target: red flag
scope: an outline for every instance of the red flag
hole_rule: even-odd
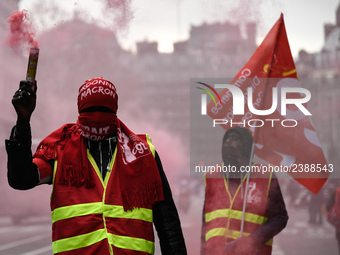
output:
[[[209,116],[215,119],[225,119],[246,127],[253,133],[255,146],[254,152],[257,157],[276,166],[287,166],[281,169],[288,172],[293,178],[312,192],[317,194],[326,181],[332,169],[329,169],[320,144],[310,117],[295,105],[288,105],[286,114],[281,113],[281,98],[279,93],[277,106],[273,113],[264,116],[253,114],[254,110],[249,109],[247,101],[252,95],[252,104],[255,109],[262,110],[270,110],[273,103],[273,88],[277,88],[278,93],[282,88],[301,88],[297,75],[296,68],[291,53],[283,19],[283,13],[247,63],[230,83],[242,90],[245,99],[244,108],[244,114],[240,115],[233,114],[233,102],[231,92],[226,88],[220,93],[221,103],[210,102],[207,107]],[[302,98],[306,96],[299,93],[287,93],[287,98],[292,99]],[[247,87],[252,87],[252,94],[248,96]],[[231,125],[222,125],[225,129],[229,129]]]

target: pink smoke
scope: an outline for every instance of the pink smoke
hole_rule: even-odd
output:
[[[8,45],[12,47],[12,48],[16,50],[20,47],[24,46],[28,44],[30,47],[34,48],[38,48],[38,43],[36,39],[35,38],[35,31],[29,19],[28,11],[24,9],[25,10],[19,11],[14,11],[7,20],[9,24],[9,30],[10,28],[9,34],[7,40]]]
[[[109,17],[113,15],[113,20],[112,20],[115,26],[114,30],[122,32],[127,30],[130,22],[131,21],[133,17],[133,13],[131,7],[131,0],[101,0],[104,2],[106,13]]]

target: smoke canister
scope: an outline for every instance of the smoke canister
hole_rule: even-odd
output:
[[[37,48],[31,48],[30,51],[28,63],[28,66],[26,80],[31,82],[31,83],[34,87],[35,83],[35,80],[37,68],[39,53],[39,49]]]

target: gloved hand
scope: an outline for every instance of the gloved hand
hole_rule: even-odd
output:
[[[16,91],[12,99],[12,103],[14,107],[18,117],[18,122],[20,122],[29,123],[30,119],[31,116],[36,106],[36,93],[37,87],[35,81],[34,91],[31,87],[31,83],[30,82],[26,80],[22,80],[21,82],[20,80],[20,86],[19,90]]]
[[[256,240],[250,236],[244,236],[236,239],[231,242],[227,243],[225,249],[226,254],[228,255],[232,254],[233,255],[255,255],[259,254],[259,250],[260,244],[256,242]]]

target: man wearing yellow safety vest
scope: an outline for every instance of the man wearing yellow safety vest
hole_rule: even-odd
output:
[[[109,81],[102,78],[87,80],[79,89],[78,102],[78,119],[76,123],[66,124],[46,137],[38,146],[36,153],[32,157],[31,144],[30,117],[36,106],[36,94],[27,81],[21,81],[20,88],[14,95],[12,101],[18,117],[16,125],[12,130],[10,139],[5,141],[8,158],[8,181],[13,188],[22,190],[29,189],[44,183],[53,184],[53,191],[51,197],[53,254],[64,255],[89,254],[116,254],[154,254],[154,242],[153,223],[159,236],[162,254],[187,254],[179,218],[159,156],[147,135],[137,135],[127,128],[121,120],[117,118],[118,98],[115,86]]]
[[[224,173],[207,173],[205,177],[206,189],[203,214],[201,255],[217,255],[222,254],[245,255],[251,254],[260,255],[264,255],[271,254],[273,242],[273,237],[281,231],[287,225],[288,217],[284,202],[277,179],[269,173],[265,176],[257,174],[251,173],[246,195],[246,180],[248,173],[241,171],[241,166],[248,166],[250,161],[252,145],[253,141],[251,133],[247,129],[239,127],[233,127],[226,132],[223,138],[222,147],[222,158],[225,166],[231,165],[229,169],[237,170]],[[246,200],[245,215],[243,216],[243,210],[244,198]]]

